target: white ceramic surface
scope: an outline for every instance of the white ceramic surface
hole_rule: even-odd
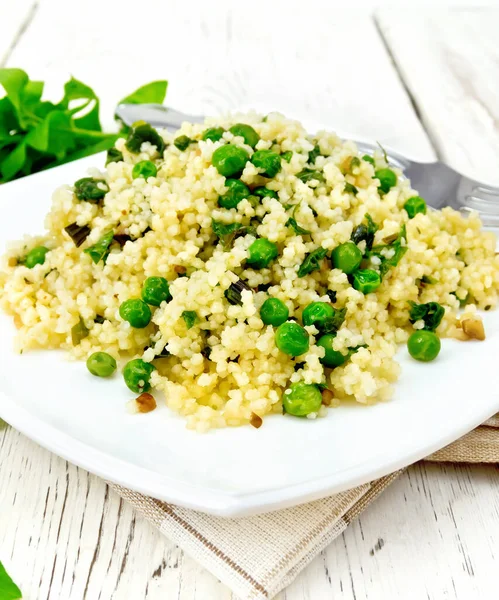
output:
[[[239,516],[282,508],[328,495],[374,479],[414,462],[457,438],[499,410],[499,390],[495,382],[499,344],[499,311],[484,314],[487,342],[459,342],[444,340],[440,356],[431,364],[420,364],[408,358],[405,348],[400,349],[398,357],[402,366],[402,375],[392,402],[369,407],[348,405],[329,411],[329,417],[313,421],[278,415],[267,418],[259,430],[249,427],[213,431],[203,435],[186,430],[184,420],[162,406],[148,415],[129,415],[124,404],[133,396],[124,385],[119,374],[108,380],[95,379],[87,371],[83,362],[71,362],[60,352],[27,352],[21,356],[13,351],[14,327],[9,317],[0,315],[0,416],[28,436],[57,454],[105,478],[166,501],[224,516]],[[71,183],[85,174],[88,167],[104,165],[103,155],[97,155],[0,187],[1,218],[0,223],[0,248],[2,252],[8,240],[43,231],[43,219],[50,206],[51,192],[61,183]]]

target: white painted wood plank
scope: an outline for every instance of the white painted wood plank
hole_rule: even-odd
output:
[[[17,0],[13,2],[4,1],[0,2],[0,67],[3,66],[15,44],[21,39],[24,30],[29,24],[34,16],[37,7],[35,0]]]
[[[499,26],[499,7],[479,9],[463,9],[443,12],[438,10],[426,11],[387,9],[381,10],[378,15],[378,22],[395,58],[396,63],[412,95],[441,158],[455,168],[472,177],[499,185],[499,45],[496,40]]]
[[[433,155],[430,145],[392,66],[388,55],[370,18],[355,11],[340,13],[329,2],[313,2],[317,10],[310,10],[310,3],[293,6],[293,10],[283,10],[282,4],[256,0],[250,4],[220,0],[215,5],[199,0],[189,2],[152,0],[141,2],[139,24],[135,25],[130,10],[96,0],[87,0],[84,11],[74,10],[74,3],[58,0],[44,0],[29,31],[10,57],[9,64],[24,65],[33,76],[47,81],[47,91],[56,98],[64,81],[70,73],[93,86],[102,99],[104,122],[111,124],[114,106],[119,99],[139,85],[152,79],[165,78],[170,81],[168,103],[187,112],[207,114],[249,107],[264,111],[275,110],[328,127],[378,140],[424,159],[431,159]],[[44,52],[33,52],[39,43],[44,47]],[[140,41],[140,32],[145,32],[145,40]]]

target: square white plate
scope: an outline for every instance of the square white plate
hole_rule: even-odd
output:
[[[217,515],[240,516],[282,508],[319,498],[369,481],[412,463],[464,434],[499,410],[499,390],[496,379],[499,350],[499,310],[484,314],[486,342],[458,342],[444,339],[438,359],[428,364],[420,364],[408,357],[406,349],[401,347],[398,357],[402,366],[402,374],[393,401],[369,407],[349,405],[330,410],[326,419],[309,420],[277,415],[266,418],[261,429],[245,427],[212,431],[203,435],[187,430],[183,419],[163,405],[148,415],[129,415],[124,405],[133,395],[125,386],[119,373],[109,380],[98,379],[89,374],[83,362],[70,362],[62,352],[45,351],[16,354],[13,349],[15,329],[10,318],[2,314],[0,318],[0,416],[19,430],[48,449],[100,476],[157,498]],[[89,166],[103,167],[105,156],[101,154],[68,164],[0,187],[0,249],[2,253],[7,241],[43,231],[43,219],[49,209],[53,190],[63,183],[71,183],[85,175]]]

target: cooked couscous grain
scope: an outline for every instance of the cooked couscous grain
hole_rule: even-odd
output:
[[[286,411],[312,419],[348,399],[367,404],[390,399],[400,368],[394,357],[398,348],[415,330],[458,339],[477,338],[476,309],[496,306],[499,287],[499,261],[494,234],[483,232],[476,214],[466,218],[451,209],[431,211],[399,171],[388,165],[382,153],[361,157],[355,145],[324,131],[311,138],[300,124],[277,115],[246,115],[208,121],[206,125],[184,124],[178,133],[157,132],[142,122],[115,146],[118,160],[55,192],[46,222],[47,234],[13,244],[7,252],[0,277],[0,305],[13,316],[19,329],[18,348],[64,348],[80,360],[101,351],[125,364],[125,382],[133,391],[163,393],[169,408],[186,416],[189,427],[199,430],[250,423],[259,427],[266,414]],[[459,319],[459,310],[466,303],[467,322]]]

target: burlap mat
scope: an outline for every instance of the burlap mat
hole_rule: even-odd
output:
[[[230,588],[243,600],[269,600],[292,581],[301,570],[323,549],[344,531],[352,520],[368,507],[377,497],[401,472],[399,472],[334,496],[296,507],[253,517],[230,519],[215,517],[155,500],[113,484],[113,489],[122,497],[129,502],[166,536],[177,544]],[[499,462],[499,413],[483,425],[452,444],[425,459],[431,461],[489,463]]]

